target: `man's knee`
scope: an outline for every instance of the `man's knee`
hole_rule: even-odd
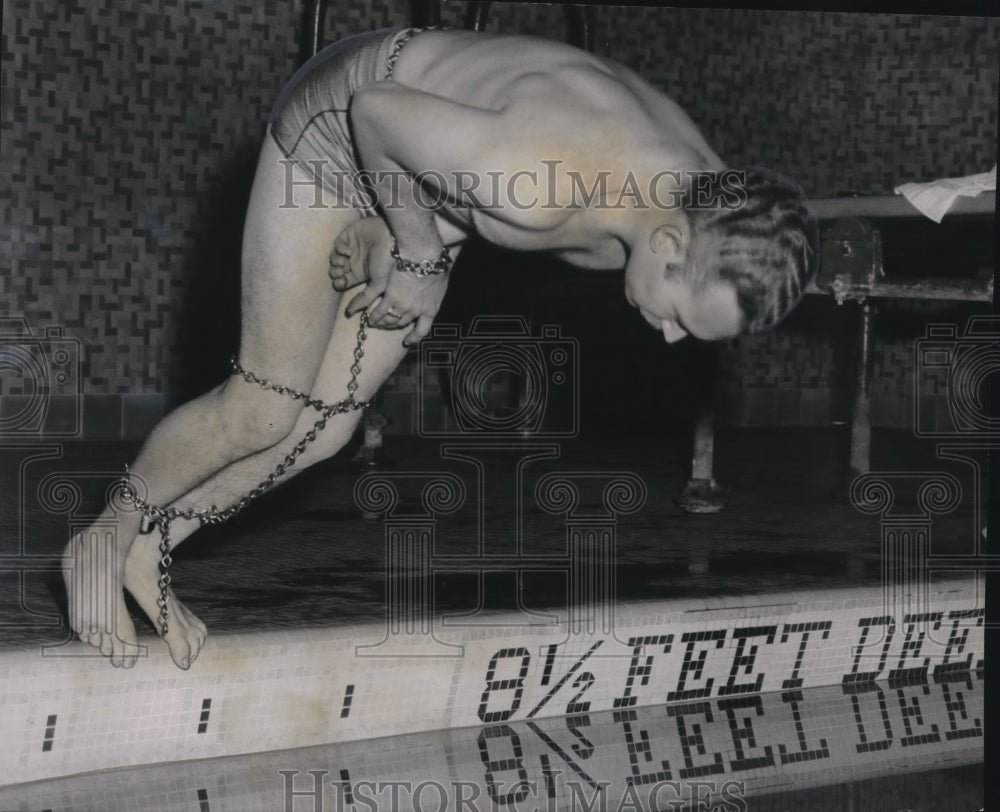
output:
[[[264,450],[278,444],[292,433],[303,410],[303,403],[287,396],[246,385],[241,381],[231,378],[218,394],[221,427],[231,447],[242,456]]]

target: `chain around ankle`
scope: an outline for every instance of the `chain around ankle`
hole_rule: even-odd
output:
[[[366,408],[371,402],[356,400],[365,342],[367,337],[367,311],[362,311],[351,368],[351,377],[347,385],[348,397],[330,405],[305,393],[261,378],[243,368],[234,357],[231,361],[231,373],[266,390],[286,395],[320,412],[321,416],[314,425],[267,477],[229,508],[221,510],[214,505],[202,510],[191,508],[182,510],[173,507],[163,508],[152,504],[138,494],[132,483],[129,467],[125,464],[121,482],[124,498],[158,529],[161,537],[159,547],[160,554],[157,604],[159,608],[158,623],[161,636],[166,636],[168,629],[170,573],[169,568],[172,563],[170,531],[173,519],[199,520],[200,525],[219,524],[232,518],[270,489],[296,462],[299,457],[325,427],[332,416]]]

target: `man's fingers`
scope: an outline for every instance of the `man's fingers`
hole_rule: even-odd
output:
[[[365,282],[365,278],[360,278],[356,275],[348,273],[344,275],[335,277],[332,280],[333,289],[338,292],[343,292]]]
[[[429,335],[433,324],[433,318],[422,314],[417,320],[413,328],[403,342],[404,346],[411,347],[417,344]]]
[[[329,257],[329,267],[328,274],[336,291],[343,291],[355,286],[367,280],[368,276],[362,264],[358,260],[358,255],[347,239],[341,236],[336,241]]]
[[[376,306],[369,310],[368,319],[370,324],[381,329],[399,329],[407,326],[414,321],[414,316],[399,306],[394,306],[383,297]]]
[[[385,292],[371,285],[367,285],[364,290],[352,299],[345,311],[347,316],[351,317],[359,311],[369,307]]]
[[[354,265],[351,261],[349,257],[340,256],[332,253],[330,257],[328,274],[332,278],[350,273]]]
[[[333,274],[332,268],[339,267],[349,269],[363,265],[363,252],[352,227],[348,227],[336,237],[329,255],[329,264],[331,268],[331,277]]]
[[[338,266],[331,265],[329,272],[333,287],[336,291],[343,291],[355,286],[366,281],[367,277],[362,271],[351,266],[337,265]]]
[[[374,307],[368,313],[369,322],[378,327],[385,329],[395,329],[404,326],[410,322],[412,318],[403,314],[399,309],[387,304],[384,298]]]
[[[330,255],[330,259],[331,263],[339,259],[348,258],[357,252],[357,245],[355,240],[345,232],[342,232],[335,240]]]

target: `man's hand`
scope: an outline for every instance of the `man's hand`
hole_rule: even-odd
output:
[[[335,291],[342,292],[365,282],[378,291],[376,298],[384,291],[390,272],[395,266],[390,254],[392,236],[384,220],[378,217],[365,217],[350,224],[336,238],[329,260],[329,274]]]
[[[447,289],[448,281],[447,274],[435,274],[420,278],[411,273],[398,271],[394,269],[379,302],[368,312],[369,324],[382,329],[398,329],[414,323],[413,327],[402,343],[406,346],[413,346],[428,335]],[[367,287],[349,306],[348,313],[370,305],[376,297],[370,295]]]
[[[330,257],[330,275],[335,291],[345,291],[365,282],[365,287],[349,304],[346,310],[348,316],[371,306],[367,319],[372,326],[382,329],[399,329],[414,324],[403,343],[411,347],[428,335],[447,288],[447,274],[440,274],[419,278],[412,274],[397,271],[391,253],[392,235],[383,219],[376,217],[368,217],[351,223],[336,239]]]

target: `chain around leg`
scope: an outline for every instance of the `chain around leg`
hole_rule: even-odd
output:
[[[170,552],[171,543],[170,536],[170,519],[164,519],[159,525],[161,536],[159,547],[161,557],[159,563],[160,576],[158,580],[159,596],[157,602],[159,610],[160,637],[165,637],[168,631],[169,603],[169,588],[171,581],[169,570],[172,560]]]
[[[358,389],[365,341],[367,337],[367,310],[361,313],[356,344],[353,355],[354,361],[350,367],[351,377],[347,385],[348,397],[330,405],[307,394],[259,377],[241,367],[234,357],[231,361],[231,373],[266,390],[289,396],[320,412],[321,416],[303,438],[267,478],[262,481],[230,508],[221,510],[214,505],[201,511],[191,508],[182,511],[175,508],[161,508],[140,497],[132,485],[129,468],[126,464],[121,481],[125,499],[132,502],[145,518],[158,527],[161,537],[159,547],[160,554],[157,604],[159,608],[158,624],[161,637],[165,637],[168,631],[170,573],[169,568],[172,563],[170,529],[172,521],[177,518],[199,521],[202,526],[227,521],[268,490],[281,478],[325,427],[331,416],[365,409],[371,401],[357,401],[355,395]]]

